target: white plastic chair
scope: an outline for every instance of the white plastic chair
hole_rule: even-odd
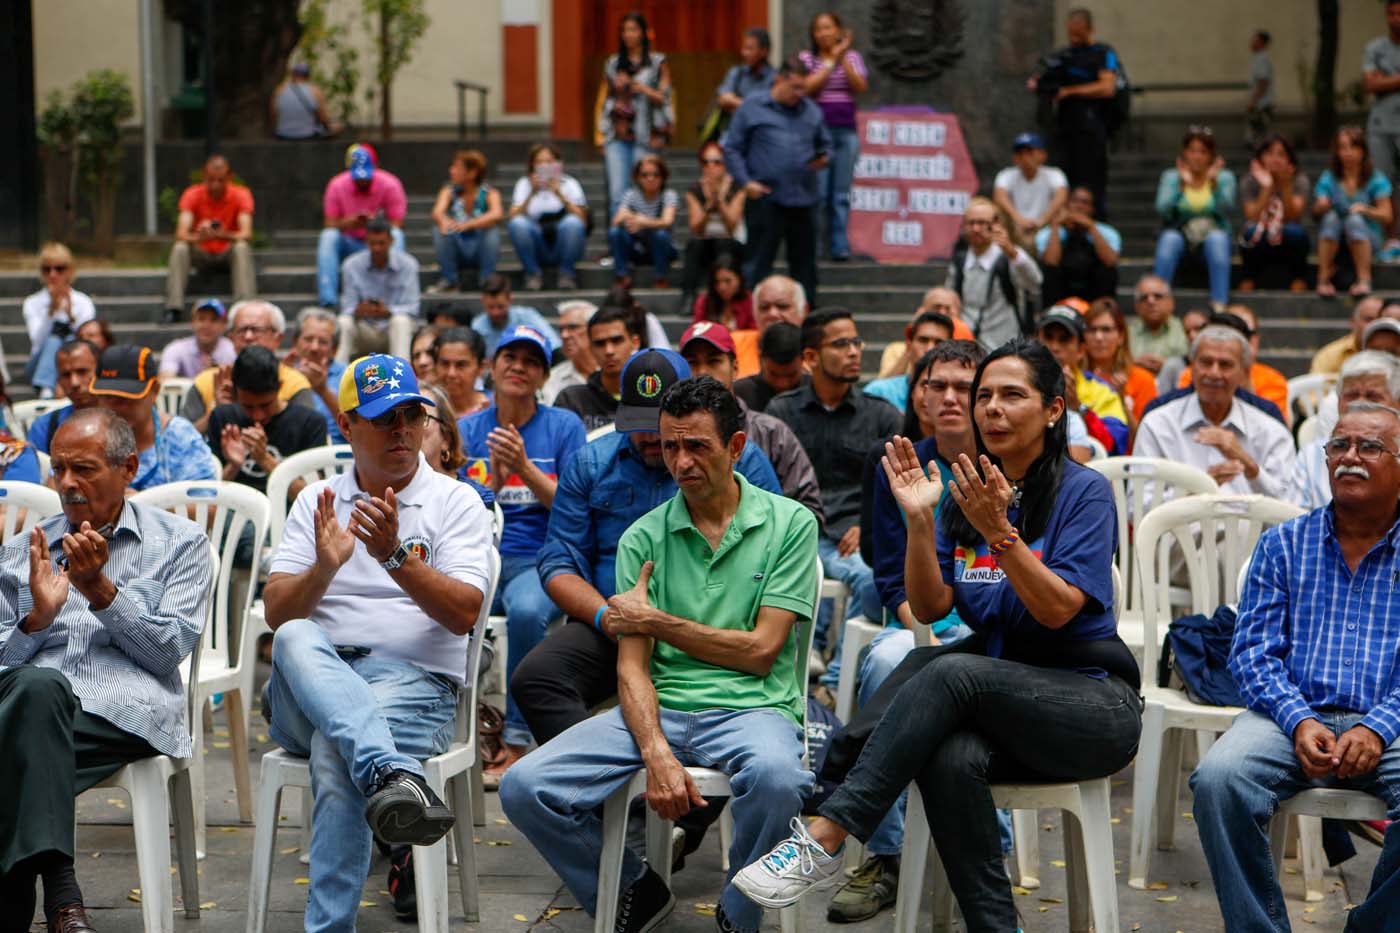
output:
[[[13,403],[13,410],[14,420],[19,428],[21,437],[26,436],[29,429],[38,418],[49,412],[71,406],[71,401],[66,398],[52,398],[50,399],[34,399]]]
[[[36,457],[38,462],[40,482],[46,484],[49,480],[52,474],[51,461],[50,455],[40,450],[35,450]]]
[[[1295,408],[1300,409],[1305,419],[1317,416],[1319,406],[1328,393],[1334,389],[1338,379],[1338,374],[1307,374],[1287,379],[1287,410],[1285,414],[1291,418]]]
[[[185,397],[193,383],[192,379],[180,377],[163,377],[157,401],[158,410],[163,414],[174,416],[179,414]]]
[[[6,544],[19,535],[27,535],[38,522],[61,512],[61,500],[54,490],[34,483],[14,481],[10,482],[0,481],[0,545]]]
[[[1098,461],[1106,459],[1109,455],[1109,451],[1101,441],[1091,436],[1089,436],[1087,446],[1091,449],[1090,462]]]
[[[1180,553],[1190,581],[1191,613],[1210,615],[1222,604],[1238,601],[1241,564],[1248,560],[1262,531],[1305,513],[1296,506],[1261,496],[1215,495],[1192,496],[1165,504],[1151,511],[1136,527],[1136,543],[1142,558],[1135,562],[1141,589],[1145,642],[1140,659],[1145,704],[1142,733],[1134,770],[1132,829],[1128,884],[1136,889],[1146,888],[1151,846],[1169,849],[1173,841],[1181,766],[1182,744],[1189,730],[1218,733],[1226,731],[1243,708],[1210,706],[1192,702],[1183,690],[1156,686],[1158,627],[1168,625],[1171,617],[1168,593],[1174,551]]]
[[[597,427],[586,433],[586,442],[591,442],[615,432],[615,424],[611,423]]]
[[[489,550],[489,583],[469,642],[466,671],[467,687],[458,690],[454,741],[448,750],[423,762],[427,784],[449,804],[457,819],[451,834],[455,842],[463,908],[467,922],[478,922],[479,892],[473,831],[478,820],[468,774],[477,761],[477,674],[484,635],[484,623],[500,577],[500,557],[493,548]],[[247,933],[263,933],[266,923],[282,791],[285,786],[310,787],[309,763],[279,748],[263,755],[250,882]],[[425,933],[447,933],[449,926],[447,837],[428,847],[414,847],[415,883],[418,907],[418,928]],[[312,811],[304,807],[303,821],[309,825]]]
[[[270,510],[269,533],[269,553],[274,552],[280,543],[288,509],[288,492],[293,483],[299,479],[309,483],[343,473],[352,468],[354,463],[353,453],[348,443],[314,448],[297,453],[282,460],[269,475],[266,488]]]
[[[492,503],[493,537],[493,543],[496,548],[499,549],[505,522],[504,512],[498,500]]]
[[[1319,443],[1318,436],[1320,428],[1320,419],[1315,415],[1309,417],[1300,424],[1296,435],[1297,447],[1300,451],[1313,444]]]
[[[1140,457],[1113,457],[1086,464],[1111,482],[1117,512],[1118,542],[1115,565],[1127,587],[1120,613],[1118,629],[1120,637],[1131,650],[1140,651],[1143,644],[1143,634],[1140,584],[1133,567],[1137,554],[1132,529],[1155,507],[1186,495],[1215,494],[1220,487],[1206,472],[1186,464],[1163,459]],[[1158,632],[1158,648],[1165,637],[1164,625]]]
[[[612,933],[615,927],[625,847],[629,802],[646,790],[647,769],[641,768],[605,801],[594,933]],[[669,886],[671,873],[671,822],[662,819],[648,806],[646,835],[647,862]],[[798,621],[795,660],[798,687],[805,695],[815,622],[815,618]],[[733,796],[728,777],[723,771],[699,767],[686,767],[700,794],[706,797]],[[728,873],[728,854],[733,834],[732,811],[727,806],[720,819],[723,870]],[[783,933],[798,933],[802,928],[800,904],[780,910],[780,926]],[[819,557],[816,563],[816,595],[819,602],[824,592],[822,567]],[[804,767],[809,759],[806,744],[807,726],[804,703],[802,730]]]
[[[206,627],[201,644],[197,707],[202,712],[205,702],[217,694],[224,694],[224,707],[229,723],[231,752],[240,821],[251,822],[253,797],[250,772],[248,724],[254,688],[255,633],[247,618],[253,587],[234,587],[234,573],[254,573],[269,524],[269,503],[263,494],[245,485],[215,481],[187,481],[154,486],[133,497],[142,504],[187,516],[207,532],[220,557],[220,570],[215,578],[212,623]],[[195,817],[200,850],[204,852],[204,761],[200,755],[194,765],[194,788],[201,803]],[[234,558],[244,529],[250,525],[255,544],[250,569],[236,568]]]
[[[1290,819],[1296,819],[1298,835],[1298,855],[1304,882],[1305,902],[1322,901],[1325,896],[1322,879],[1325,862],[1321,839],[1323,818],[1346,820],[1382,820],[1387,818],[1387,807],[1383,800],[1363,792],[1336,788],[1317,788],[1304,791],[1281,803],[1270,826],[1271,849],[1275,866],[1281,867]]]
[[[186,688],[185,713],[192,743],[192,758],[178,759],[163,755],[138,760],[127,765],[94,787],[124,791],[130,800],[141,896],[143,928],[152,933],[174,933],[174,904],[170,850],[170,824],[173,820],[184,912],[187,919],[198,919],[200,907],[197,860],[195,791],[191,765],[202,756],[200,705],[197,701],[201,650],[195,650],[181,666]],[[221,563],[212,542],[210,546],[211,578],[218,578]],[[206,604],[212,613],[213,599]],[[206,612],[206,628],[210,620]]]
[[[1071,930],[1088,930],[1091,922],[1098,931],[1119,930],[1111,821],[1110,779],[1103,778],[1077,782],[990,785],[996,807],[1012,810],[1018,873],[1022,887],[1039,887],[1038,809],[1055,807],[1063,811]],[[917,782],[909,784],[894,926],[897,933],[915,933],[928,857],[932,854],[935,870],[933,928],[951,929],[953,899],[932,839]],[[1111,568],[1115,614],[1121,613],[1124,585],[1116,565]]]

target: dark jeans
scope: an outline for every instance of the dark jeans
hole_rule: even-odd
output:
[[[1043,266],[1042,303],[1046,309],[1064,298],[1075,296],[1091,302],[1101,297],[1111,297],[1116,294],[1118,282],[1117,266],[1107,266],[1099,261],[1084,267]]]
[[[1275,246],[1262,237],[1256,245],[1246,245],[1254,233],[1254,225],[1247,226],[1241,239],[1240,252],[1243,279],[1256,281],[1273,268],[1281,268],[1289,281],[1305,278],[1307,271],[1307,256],[1310,243],[1306,229],[1299,223],[1285,223],[1282,228],[1281,242]]]
[[[692,237],[685,246],[682,282],[683,294],[694,296],[706,287],[710,267],[720,255],[727,253],[741,263],[744,257],[744,246],[736,240],[729,238],[714,238]],[[746,282],[750,292],[756,282]],[[690,313],[691,309],[685,308],[686,313]]]
[[[1066,174],[1070,188],[1083,186],[1089,188],[1094,197],[1095,217],[1101,221],[1107,221],[1109,214],[1106,192],[1109,164],[1107,149],[1108,143],[1108,132],[1096,121],[1085,123],[1070,122],[1059,125],[1052,143],[1053,164],[1061,168]]]
[[[785,243],[789,275],[803,286],[809,307],[816,307],[818,206],[787,207],[774,203],[771,196],[745,202],[745,215],[748,234],[747,255],[744,265],[744,278],[751,288],[771,274],[780,243]]]
[[[596,630],[591,623],[569,618],[563,626],[535,646],[519,663],[510,679],[509,689],[535,740],[542,746],[574,725],[591,717],[591,709],[615,696],[617,691],[617,647],[614,641]],[[703,808],[693,808],[676,822],[687,834],[686,853],[694,851],[709,826],[718,819],[728,798],[708,798],[710,805]]]
[[[6,763],[0,770],[0,876],[20,862],[53,851],[71,858],[74,850],[75,796],[100,782],[129,762],[159,754],[144,739],[125,732],[109,722],[84,712],[66,677],[58,671],[26,664],[0,671],[0,762]],[[20,928],[28,928],[28,916]]]
[[[927,810],[928,824],[969,931],[1004,931],[1017,928],[1016,911],[1004,866],[999,827],[989,787],[992,783],[1083,780],[1111,775],[1129,763],[1136,751],[1141,728],[1141,702],[1134,687],[1115,677],[1099,680],[1071,671],[1036,667],[963,651],[950,650],[905,660],[918,671],[904,679],[841,785],[818,810],[861,840],[868,839],[908,784],[915,780],[925,800],[938,802]]]

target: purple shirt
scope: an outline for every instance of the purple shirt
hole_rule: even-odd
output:
[[[347,170],[339,173],[326,184],[323,200],[323,215],[333,218],[348,218],[362,213],[372,217],[382,210],[387,221],[393,224],[402,224],[406,214],[406,197],[402,183],[396,176],[386,170],[376,168],[367,191],[361,193]],[[365,228],[361,226],[341,231],[346,235],[361,240],[365,239]]]
[[[233,363],[236,355],[233,345],[229,338],[221,336],[212,353],[206,357],[199,349],[194,336],[189,336],[172,341],[161,352],[160,371],[161,376],[173,376],[192,379],[205,369],[214,366]]]
[[[829,74],[822,88],[813,98],[820,108],[828,126],[854,128],[856,124],[856,102],[843,64],[839,61]],[[866,66],[859,52],[852,50],[845,53],[845,59],[850,62],[855,72],[863,77],[868,77]],[[823,66],[820,56],[810,50],[803,50],[799,54],[802,61],[814,72]]]

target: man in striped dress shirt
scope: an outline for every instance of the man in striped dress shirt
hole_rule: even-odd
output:
[[[1392,820],[1400,814],[1400,545],[1397,503],[1400,485],[1400,411],[1371,403],[1354,403],[1340,419],[1325,447],[1334,503],[1264,532],[1256,548],[1240,602],[1229,666],[1248,708],[1214,746],[1192,776],[1195,819],[1228,931],[1287,930],[1287,914],[1270,853],[1268,825],[1280,801],[1314,786],[1338,786],[1366,791],[1384,800]],[[1400,907],[1400,830],[1391,824],[1366,903],[1350,912],[1348,932],[1391,929]]]
[[[127,501],[124,494],[138,467],[136,442],[130,425],[112,412],[91,407],[75,413],[56,431],[51,447],[53,479],[63,501],[63,514],[39,522],[28,536],[11,541],[0,553],[0,761],[7,763],[0,771],[0,931],[26,931],[34,912],[36,875],[44,879],[44,907],[50,933],[90,931],[74,871],[74,797],[132,761],[159,754],[188,758],[192,754],[180,664],[201,638],[212,579],[206,534],[188,519]]]

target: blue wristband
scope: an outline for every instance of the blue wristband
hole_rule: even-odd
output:
[[[609,606],[605,603],[604,605],[600,606],[595,615],[593,622],[595,629],[601,632],[601,620]]]

